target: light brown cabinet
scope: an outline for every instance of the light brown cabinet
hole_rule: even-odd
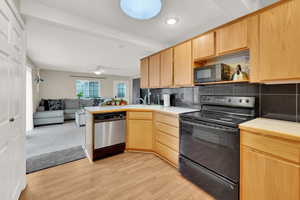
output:
[[[220,55],[224,55],[224,54],[233,52],[248,48],[247,47],[247,20],[242,20],[231,24],[227,25],[221,28],[216,31],[217,45],[217,54]]]
[[[153,149],[153,131],[152,112],[128,112],[127,115],[128,115],[127,126],[127,137],[126,148],[130,150],[141,150],[152,151]]]
[[[300,28],[299,24],[300,18],[300,2],[296,0],[291,0],[293,1],[288,1],[278,6],[271,9],[267,10],[260,15],[260,53],[261,79],[262,81],[287,80],[300,79],[300,65],[299,67],[300,59],[299,55],[300,37]]]
[[[160,87],[164,88],[173,86],[173,48],[169,49],[168,49],[161,52],[160,57],[160,78]]]
[[[266,136],[266,134],[262,133],[261,134],[249,132],[242,130],[241,133],[241,153],[240,166],[241,170],[240,191],[240,199],[245,200],[262,199],[283,200],[281,199],[300,200],[300,195],[299,191],[300,185],[300,167],[299,163],[300,155],[300,145],[299,143],[283,139]]]
[[[143,58],[145,59],[141,59],[140,64],[141,82],[141,88],[148,88],[149,86],[149,58]]]
[[[174,85],[177,86],[192,86],[193,84],[193,74],[192,55],[192,41],[188,41],[186,42],[174,47]]]
[[[156,54],[149,57],[149,87],[152,88],[159,88],[160,86],[160,54]]]
[[[259,60],[259,15],[255,15],[247,18],[247,22],[248,26],[247,30],[248,44],[250,57],[249,61],[250,67],[250,75],[249,73],[250,82],[256,83],[260,82],[260,76],[259,69],[260,71]]]
[[[265,154],[259,153],[251,149],[246,147],[242,147],[241,152],[241,165],[242,171],[241,178],[242,182],[241,193],[241,199],[244,200],[265,199],[266,200],[281,200],[285,199],[294,200],[300,200],[300,195],[299,191],[300,185],[299,181],[300,173],[300,166],[292,163],[287,162]]]
[[[176,167],[178,167],[179,145],[179,122],[178,117],[165,114],[157,113],[156,112],[155,117],[155,149],[156,153]]]
[[[195,61],[199,61],[205,59],[207,59],[216,55],[216,43],[215,32],[209,32],[211,33],[204,34],[193,40],[193,60]]]

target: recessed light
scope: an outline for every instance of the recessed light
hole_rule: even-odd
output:
[[[103,72],[99,71],[96,71],[94,73],[97,75],[99,75]]]
[[[175,18],[171,18],[167,19],[166,23],[169,25],[173,25],[177,23],[179,21]]]

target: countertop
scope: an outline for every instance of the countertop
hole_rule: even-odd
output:
[[[240,129],[244,130],[272,136],[296,141],[300,141],[300,123],[278,120],[262,118],[258,118],[253,120],[243,123],[239,125]]]
[[[103,113],[111,112],[126,111],[154,111],[161,112],[169,114],[178,115],[184,113],[198,111],[197,109],[186,108],[178,107],[166,107],[158,105],[145,105],[137,104],[139,105],[135,105],[117,106],[113,106],[93,107],[86,107],[85,110],[92,114]]]

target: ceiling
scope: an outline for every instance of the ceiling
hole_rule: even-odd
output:
[[[99,66],[103,66],[106,74],[130,76],[135,76],[139,74],[139,58],[145,56],[218,26],[270,4],[278,0],[171,0],[162,0],[163,4],[163,8],[160,14],[156,17],[152,19],[144,21],[132,19],[125,15],[120,9],[119,0],[88,0],[88,4],[86,0],[21,0],[21,11],[24,17],[27,28],[28,48],[28,55],[35,64],[41,68],[67,71],[82,72],[92,72]],[[178,23],[174,25],[167,25],[165,20],[171,17],[175,17],[179,19]]]

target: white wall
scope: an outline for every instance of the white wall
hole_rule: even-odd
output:
[[[32,87],[33,104],[33,111],[35,111],[39,104],[40,99],[39,90],[38,90],[36,81],[35,81],[37,77],[38,69],[32,61],[28,58],[27,57],[26,64],[26,65],[32,69],[32,85],[33,89]]]
[[[91,73],[83,73],[71,72],[57,71],[41,69],[40,73],[41,78],[45,80],[40,85],[40,92],[39,97],[42,98],[47,99],[70,98],[77,98],[76,95],[75,81],[79,79],[84,80],[88,80],[88,78],[75,78],[70,76],[98,77]],[[116,80],[125,80],[129,82],[129,86],[130,90],[129,92],[131,100],[132,81],[130,77],[115,76],[107,75],[102,75],[99,77],[105,77],[105,79],[99,79],[101,86],[100,97],[110,98],[114,96],[113,91],[113,82]]]

